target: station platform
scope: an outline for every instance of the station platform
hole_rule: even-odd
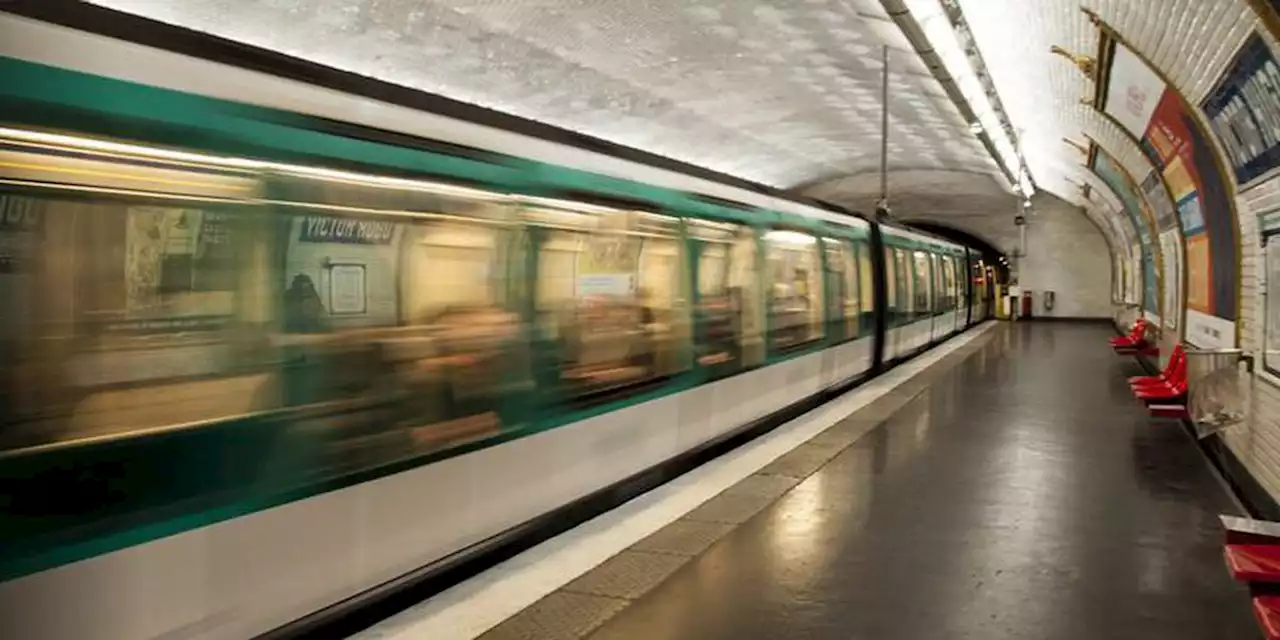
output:
[[[1153,421],[1128,392],[1125,377],[1140,373],[1134,361],[1114,355],[1106,344],[1114,331],[1104,323],[1031,323],[989,325],[832,425],[660,528],[478,634],[483,640],[685,638],[864,638],[882,640],[937,638],[1115,638],[1258,639],[1246,589],[1233,583],[1223,566],[1220,515],[1243,511],[1187,433],[1177,423]],[[451,607],[428,603],[362,635],[366,638],[473,637],[477,634],[442,632],[438,624]],[[514,574],[497,574],[442,595],[454,604],[520,581]],[[583,545],[608,538],[608,529],[597,529]]]

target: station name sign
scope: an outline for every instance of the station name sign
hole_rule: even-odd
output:
[[[301,242],[376,245],[386,245],[391,243],[395,234],[396,225],[392,222],[331,216],[320,216],[312,215],[304,217],[299,238]]]

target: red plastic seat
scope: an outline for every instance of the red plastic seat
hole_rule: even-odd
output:
[[[1280,596],[1272,595],[1261,595],[1253,598],[1253,609],[1260,628],[1267,640],[1280,640]]]
[[[1185,379],[1166,386],[1160,387],[1143,388],[1134,390],[1134,394],[1138,399],[1151,404],[1159,403],[1166,404],[1171,400],[1182,398],[1187,392],[1187,384]]]
[[[1143,318],[1139,318],[1134,323],[1128,335],[1111,338],[1109,341],[1113,348],[1130,348],[1138,346],[1145,342],[1145,334],[1147,327],[1147,321]]]
[[[1225,548],[1224,555],[1229,571],[1236,581],[1248,583],[1280,583],[1280,545],[1270,544],[1228,544]]]
[[[1130,377],[1128,381],[1132,386],[1162,382],[1168,382],[1173,378],[1179,366],[1185,366],[1186,351],[1183,345],[1179,343],[1174,347],[1169,361],[1163,371],[1153,376],[1138,376]]]
[[[1130,383],[1131,389],[1135,392],[1147,390],[1170,388],[1186,381],[1187,371],[1187,363],[1185,354],[1172,358],[1170,363],[1171,369],[1166,378],[1152,377],[1142,378],[1135,382]]]

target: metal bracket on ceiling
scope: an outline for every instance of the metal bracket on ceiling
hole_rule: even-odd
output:
[[[1089,145],[1072,139],[1064,137],[1061,141],[1085,155],[1089,155]]]
[[[1071,61],[1089,80],[1096,82],[1097,77],[1096,74],[1097,68],[1096,59],[1091,56],[1080,54],[1075,54],[1058,45],[1053,45],[1050,49],[1051,53],[1059,56]]]

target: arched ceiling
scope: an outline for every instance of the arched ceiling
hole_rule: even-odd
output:
[[[1026,161],[1037,183],[1045,189],[1084,205],[1073,185],[1087,180],[1083,155],[1063,142],[1064,137],[1084,142],[1086,135],[1100,142],[1135,175],[1142,176],[1150,170],[1139,150],[1118,128],[1080,100],[1093,97],[1094,83],[1070,62],[1049,52],[1055,44],[1073,53],[1096,56],[1100,33],[1081,9],[1088,8],[1127,39],[1163,71],[1193,101],[1203,95],[1215,79],[1224,59],[1234,51],[1257,21],[1246,0],[955,0],[966,16],[1011,121],[1022,130],[1021,142]]]
[[[1099,32],[1080,9],[1092,9],[1160,68],[1193,102],[1206,92],[1224,62],[1258,21],[1245,0],[749,0],[270,0],[90,0],[95,4],[206,32],[390,82],[479,104],[777,187],[791,189],[864,210],[872,209],[879,192],[880,46],[891,46],[889,170],[893,210],[903,219],[933,219],[972,231],[1010,222],[1019,204],[995,161],[937,78],[955,77],[967,110],[991,97],[1018,138],[1027,168],[1039,189],[1083,208],[1113,246],[1129,246],[1133,234],[1108,188],[1084,167],[1085,156],[1061,140],[1097,141],[1135,176],[1146,175],[1151,166],[1131,139],[1080,99],[1093,96],[1093,82],[1066,60],[1049,53],[1054,44],[1087,56],[1096,53]],[[941,43],[940,29],[966,68],[978,71],[967,85],[949,61],[931,71],[916,52]],[[894,24],[886,7],[919,18],[916,30]]]
[[[894,47],[889,107],[893,137],[888,149],[890,168],[944,168],[993,173],[997,166],[877,0],[698,0],[170,0],[93,0],[95,4],[214,34],[368,76],[501,110],[784,189],[826,177],[859,173],[879,167],[881,45]]]

